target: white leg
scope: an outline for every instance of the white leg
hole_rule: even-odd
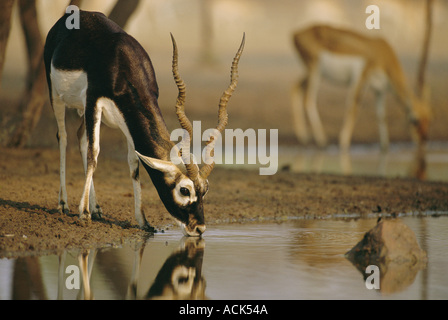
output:
[[[52,102],[54,114],[57,122],[58,127],[58,131],[57,135],[59,147],[60,155],[60,186],[58,204],[58,210],[64,213],[68,213],[69,209],[67,200],[66,181],[66,158],[67,136],[65,125],[65,111],[66,107],[64,103],[56,97],[54,97]]]
[[[144,242],[140,249],[135,249],[134,254],[134,259],[132,272],[131,277],[131,279],[128,286],[128,290],[126,295],[126,299],[129,300],[136,300],[137,296],[137,285],[139,278],[142,259],[145,248],[145,244]]]
[[[380,144],[382,152],[386,152],[389,148],[389,137],[387,125],[386,121],[385,98],[385,92],[381,90],[380,91],[376,91],[376,109],[379,126]]]
[[[314,70],[310,71],[306,88],[304,102],[305,100],[305,107],[311,126],[312,131],[317,144],[321,147],[326,146],[327,140],[320,117],[317,108],[317,95],[319,87],[320,78],[319,69]]]
[[[83,119],[80,127],[77,133],[79,145],[79,149],[81,154],[84,170],[87,176],[87,163],[88,145],[84,119]],[[102,215],[102,210],[98,203],[97,203],[95,190],[94,187],[93,179],[90,187],[89,198],[89,210],[92,215],[95,219],[101,219]]]
[[[93,298],[91,292],[89,274],[88,270],[89,256],[90,250],[86,250],[78,255],[78,261],[80,266],[83,286],[84,300],[92,300]]]
[[[89,219],[91,218],[90,203],[90,198],[93,182],[93,175],[97,165],[97,161],[100,149],[99,142],[99,138],[101,119],[101,109],[97,105],[89,113],[86,107],[85,119],[87,148],[82,148],[82,150],[87,149],[86,155],[83,155],[83,159],[86,159],[86,178],[83,195],[80,204],[79,209],[80,219]],[[97,204],[93,204],[93,208],[97,208]]]
[[[341,132],[339,138],[340,146],[343,152],[347,152],[350,149],[351,141],[358,110],[358,105],[356,97],[352,96],[351,102],[348,103],[345,118]]]
[[[141,207],[141,186],[139,178],[139,160],[135,152],[134,147],[132,143],[128,142],[128,162],[130,170],[130,174],[132,179],[134,192],[135,212],[135,217],[140,227],[144,229],[152,229],[146,219]]]
[[[347,152],[349,149],[351,144],[351,140],[353,132],[358,111],[358,107],[361,99],[361,95],[364,88],[365,84],[363,79],[367,78],[368,71],[366,68],[357,78],[356,75],[353,79],[353,86],[350,91],[347,100],[347,108],[345,117],[342,129],[340,133],[339,140],[340,146],[343,152]]]
[[[297,137],[302,144],[307,144],[310,138],[307,130],[306,117],[304,107],[304,97],[303,90],[306,86],[307,79],[302,80],[304,81],[300,81],[292,87],[291,92],[292,108],[294,121],[294,125],[295,133]]]

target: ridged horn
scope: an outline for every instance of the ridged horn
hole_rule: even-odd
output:
[[[199,173],[199,169],[197,165],[193,162],[193,158],[190,152],[190,148],[193,131],[192,125],[185,113],[186,86],[178,71],[178,51],[176,41],[171,33],[171,37],[173,46],[173,55],[172,70],[175,81],[178,88],[178,95],[176,103],[176,113],[181,126],[188,133],[188,137],[183,138],[184,145],[182,146],[181,151],[182,159],[185,165],[187,172],[189,178],[194,181],[198,178]],[[183,150],[188,150],[187,155],[182,152]]]
[[[221,135],[228,123],[227,105],[238,84],[238,64],[241,56],[244,49],[245,41],[245,32],[239,49],[233,60],[231,71],[231,82],[228,88],[224,92],[220,100],[218,112],[218,124],[216,129]],[[215,141],[216,135],[211,135],[206,145],[206,155],[214,156]],[[200,169],[200,174],[203,179],[207,179],[213,169],[215,165],[214,161],[210,164],[206,164]],[[205,161],[207,163],[210,161]]]

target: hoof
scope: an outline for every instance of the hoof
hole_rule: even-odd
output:
[[[60,201],[60,202],[57,209],[58,209],[58,211],[62,214],[67,214],[65,215],[69,214],[70,211],[67,204],[63,201]]]
[[[80,213],[79,218],[81,220],[85,221],[89,221],[91,220],[91,216],[89,212],[85,211],[82,213]]]
[[[103,213],[100,207],[100,206],[97,205],[95,209],[92,213],[91,216],[92,220],[102,220],[102,215]]]
[[[150,233],[157,233],[156,229],[150,225],[148,225],[150,224],[146,222],[144,226],[141,227],[142,229],[143,230]]]
[[[93,220],[98,221],[102,220],[102,213],[97,212],[93,212],[95,213],[92,213],[91,218]]]

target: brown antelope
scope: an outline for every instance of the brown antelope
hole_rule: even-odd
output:
[[[79,215],[81,219],[101,218],[102,211],[96,200],[93,182],[93,177],[100,149],[99,138],[101,121],[110,127],[120,129],[127,138],[128,150],[128,161],[134,189],[135,216],[141,228],[152,230],[141,209],[141,188],[139,180],[139,157],[156,188],[161,199],[169,213],[180,223],[184,232],[191,236],[200,236],[205,230],[203,199],[209,188],[208,178],[214,166],[213,160],[208,162],[199,170],[197,164],[189,160],[175,165],[170,155],[174,146],[158,105],[158,87],[154,70],[149,56],[139,43],[116,24],[101,13],[79,11],[79,28],[67,29],[66,24],[69,14],[62,17],[50,30],[46,40],[44,55],[50,98],[58,126],[58,138],[60,153],[60,178],[59,209],[64,212],[69,210],[65,183],[67,135],[65,125],[65,108],[76,108],[83,120],[78,132],[79,144],[86,176],[84,189],[79,208]],[[178,54],[176,44],[173,37],[173,74],[179,91],[176,107],[176,112],[182,128],[192,135],[191,124],[185,114],[185,85],[178,72]],[[227,115],[226,106],[238,82],[238,63],[244,47],[244,38],[232,64],[231,83],[228,89],[224,92],[219,105],[219,121],[217,131],[222,132],[227,124]],[[208,142],[208,149],[213,148],[214,135]],[[183,153],[182,160],[187,157]],[[209,154],[213,155],[213,149]]]
[[[294,109],[296,133],[301,142],[307,143],[309,138],[305,120],[305,111],[309,120],[314,137],[319,146],[325,146],[328,142],[316,106],[317,93],[321,77],[350,87],[345,118],[339,138],[341,149],[348,150],[350,145],[358,108],[362,95],[363,89],[370,86],[375,92],[377,114],[379,123],[380,144],[383,150],[387,150],[389,142],[385,110],[385,96],[389,85],[405,108],[409,120],[415,130],[417,141],[421,142],[426,140],[429,125],[430,113],[427,103],[415,95],[408,87],[405,76],[399,61],[390,45],[382,38],[370,38],[352,31],[334,28],[329,26],[320,25],[305,29],[294,34],[294,43],[301,59],[305,64],[307,72],[305,77],[294,90]]]

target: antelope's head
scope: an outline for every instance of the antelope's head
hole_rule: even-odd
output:
[[[179,92],[176,104],[176,113],[182,128],[186,134],[182,141],[183,145],[178,152],[182,162],[176,165],[171,161],[162,160],[149,157],[137,153],[142,162],[162,175],[161,183],[153,179],[161,199],[169,213],[179,222],[185,234],[189,236],[200,236],[206,230],[204,215],[203,200],[209,189],[208,178],[215,165],[213,158],[216,139],[218,134],[222,134],[228,122],[227,105],[238,83],[238,63],[244,48],[245,36],[233,61],[231,71],[231,83],[221,97],[218,112],[218,124],[214,134],[210,136],[206,144],[207,152],[204,154],[209,155],[210,159],[204,159],[205,164],[200,168],[193,160],[193,156],[189,153],[193,130],[192,124],[185,114],[185,105],[186,89],[185,84],[178,72],[178,52],[176,42],[171,34],[173,46],[173,74]]]

